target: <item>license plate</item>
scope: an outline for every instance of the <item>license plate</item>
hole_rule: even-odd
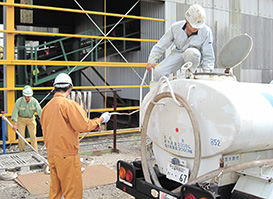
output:
[[[174,165],[170,163],[169,162],[167,169],[167,178],[173,180],[182,184],[186,184],[188,181],[189,173],[189,169],[185,167],[178,165]]]

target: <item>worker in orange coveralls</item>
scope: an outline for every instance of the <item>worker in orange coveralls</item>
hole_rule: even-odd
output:
[[[107,112],[103,113],[100,118],[91,119],[87,118],[86,113],[77,102],[70,100],[66,98],[72,89],[73,84],[71,78],[66,73],[61,73],[55,78],[53,86],[54,86],[56,92],[54,96],[43,109],[41,116],[41,122],[45,144],[47,149],[51,181],[49,195],[49,199],[60,199],[63,195],[65,199],[81,199],[83,190],[81,166],[80,158],[78,154],[79,146],[78,132],[86,132],[94,130],[100,130],[101,123],[109,121],[111,115]]]

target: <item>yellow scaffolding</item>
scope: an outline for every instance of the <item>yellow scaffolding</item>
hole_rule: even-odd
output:
[[[15,91],[24,89],[22,88],[15,87],[15,65],[29,65],[70,66],[80,66],[113,67],[145,67],[147,63],[132,63],[110,62],[100,62],[88,62],[66,61],[57,61],[23,60],[15,60],[14,44],[15,34],[30,35],[37,35],[61,37],[67,37],[88,38],[110,40],[136,41],[143,42],[157,42],[158,40],[131,38],[110,37],[104,36],[80,35],[73,34],[53,33],[41,32],[19,31],[15,30],[15,7],[34,9],[39,9],[63,12],[82,13],[87,14],[126,18],[155,21],[163,22],[166,20],[155,18],[111,13],[106,13],[106,7],[104,8],[104,12],[88,11],[55,7],[22,4],[14,3],[14,0],[8,0],[5,2],[0,2],[0,5],[6,6],[6,18],[8,21],[6,24],[6,30],[0,30],[2,32],[6,34],[6,59],[0,60],[0,65],[6,65],[6,88],[0,88],[0,91],[7,91],[7,113],[3,114],[10,119],[15,102]],[[75,89],[85,89],[130,88],[140,88],[140,85],[133,85],[121,86],[115,85],[117,86],[74,86]],[[16,134],[8,124],[8,139],[5,143],[17,143]],[[118,130],[118,133],[138,132],[139,128],[132,128],[134,129]],[[114,132],[108,131],[100,133],[94,132],[89,136],[94,136],[111,134]],[[118,106],[117,111],[126,110],[132,110],[139,109],[139,107],[125,107],[119,108]],[[113,108],[103,108],[101,109],[94,109],[90,112],[113,111]],[[54,87],[33,87],[33,90],[52,90]],[[38,138],[38,141],[43,141],[43,138]],[[106,25],[106,18],[104,22]],[[105,0],[103,4],[106,4]],[[143,87],[149,87],[148,85]],[[1,141],[0,144],[4,144]]]

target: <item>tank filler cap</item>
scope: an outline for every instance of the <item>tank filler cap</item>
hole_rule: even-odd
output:
[[[233,68],[237,66],[243,61],[246,59],[250,52],[251,52],[253,43],[252,39],[249,35],[245,34],[241,34],[234,37],[227,42],[221,49],[217,57],[217,63],[220,67],[225,68]]]

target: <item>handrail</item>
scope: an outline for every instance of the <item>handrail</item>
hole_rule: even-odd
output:
[[[99,89],[116,88],[140,88],[140,85],[116,85],[114,86],[73,86],[73,89]],[[0,88],[0,91],[10,91],[23,90],[23,87],[19,87],[9,88],[5,87],[7,88]],[[32,87],[32,90],[51,90],[55,87]],[[149,85],[145,85],[142,87],[149,87]]]
[[[99,132],[98,131],[92,132],[86,135],[85,137],[94,137],[107,135],[111,135],[113,134],[113,130],[103,130]],[[127,129],[117,129],[117,134],[134,133],[139,133],[139,128],[131,128]],[[6,140],[6,144],[18,143],[18,140],[11,140],[13,141]],[[37,141],[40,142],[38,141],[43,141],[45,140],[41,137],[37,137]],[[84,135],[80,133],[79,135],[79,139],[80,138]],[[2,140],[1,142],[0,140],[0,145],[3,144]],[[29,141],[31,140],[27,138],[26,140]]]
[[[133,106],[131,107],[118,107],[117,106],[116,111],[120,111],[133,110],[139,110],[140,107],[138,106]],[[107,112],[111,111],[114,111],[114,108],[100,108],[98,109],[92,109],[88,112],[104,112],[109,111]],[[0,114],[0,117],[2,117],[2,115],[4,115],[8,117],[9,117],[13,114],[9,113],[5,113],[5,114]]]
[[[113,37],[96,36],[82,35],[71,34],[63,33],[56,33],[40,32],[24,31],[20,31],[16,30],[12,31],[4,30],[0,30],[0,32],[4,33],[17,34],[35,35],[49,36],[56,37],[63,37],[80,38],[85,38],[102,39],[116,40],[125,41],[135,41],[142,42],[140,41],[147,42],[158,42],[158,40],[148,39],[143,39],[131,38]]]
[[[65,65],[74,66],[95,66],[100,67],[98,66],[107,67],[132,67],[130,66],[137,67],[145,67],[147,63],[134,63],[116,62],[94,62],[86,61],[82,62],[76,61],[54,61],[36,60],[8,60],[4,59],[6,60],[0,60],[0,64],[13,65],[40,65],[59,66],[67,66]]]
[[[72,55],[70,54],[76,53],[83,50],[90,48],[90,46],[92,47],[92,42],[91,45],[74,50],[64,53],[66,54],[67,57],[67,55]],[[60,55],[47,59],[48,61],[55,60],[59,58],[63,57],[66,55],[62,54],[64,55]],[[35,48],[35,52],[36,54],[39,50],[40,51],[45,49],[39,49],[37,48],[38,46],[33,47]],[[49,45],[49,43],[45,43],[45,44],[38,45],[40,46],[44,46]],[[61,38],[60,40],[56,40],[56,44],[58,42],[61,42]],[[23,47],[27,48],[27,46],[17,46],[17,48],[19,47]],[[140,32],[135,32],[137,33],[132,33],[134,34],[138,34]],[[37,58],[39,57],[36,57],[35,60],[39,60]],[[132,34],[128,34],[128,36],[131,36]],[[108,43],[108,41],[105,42]],[[108,56],[110,56],[109,54]]]

